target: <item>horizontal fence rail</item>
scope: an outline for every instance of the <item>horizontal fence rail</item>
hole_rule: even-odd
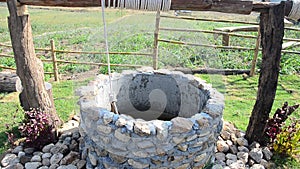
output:
[[[207,47],[223,49],[229,49],[244,50],[255,50],[255,48],[251,48],[236,46],[229,46],[215,45],[199,44],[186,42],[180,41],[168,40],[162,39],[158,39],[159,42],[163,42],[175,44],[181,45],[196,46]]]
[[[54,52],[59,53],[64,53],[81,54],[108,54],[105,52],[99,52],[83,51],[75,51],[59,50],[54,50]],[[147,56],[151,56],[154,54],[146,53],[129,52],[109,52],[109,54],[116,55],[116,54],[123,55],[134,55]],[[49,48],[35,48],[36,51],[42,51],[51,52],[53,51]],[[11,48],[12,48],[12,45],[8,45],[6,44],[0,43],[0,46]]]
[[[255,22],[247,22],[241,21],[231,20],[215,19],[200,18],[192,17],[176,16],[166,15],[162,15],[159,17],[164,18],[180,19],[186,20],[201,21],[216,22],[231,23],[247,24],[254,25],[259,25],[259,23]]]
[[[200,33],[217,34],[222,35],[226,35],[238,37],[253,39],[255,39],[258,37],[256,36],[250,35],[246,35],[234,33],[228,32],[219,31],[203,30],[189,29],[173,28],[168,28],[162,27],[158,29],[161,31],[166,31],[183,32],[187,32]],[[284,41],[289,41],[300,42],[300,39],[288,38],[283,38]],[[300,29],[299,30],[300,32]]]
[[[182,41],[178,41],[162,39],[158,39],[159,42],[163,42],[175,44],[179,45],[196,46],[207,47],[219,49],[225,49],[242,50],[246,50],[246,51],[248,50],[253,51],[257,49],[255,48],[251,48],[236,46],[228,46],[216,45],[200,44],[186,42]],[[300,52],[298,51],[293,51],[285,50],[280,51],[283,53],[292,54],[300,54]],[[259,52],[260,51],[263,49],[259,48]]]
[[[249,22],[233,20],[216,19],[199,18],[195,17],[181,16],[164,15],[159,16],[162,18],[180,19],[186,20],[199,21],[215,22],[228,23],[244,24],[253,25],[259,25],[259,23],[257,22]],[[290,27],[285,27],[284,29],[288,30],[299,31],[300,31],[300,28]]]

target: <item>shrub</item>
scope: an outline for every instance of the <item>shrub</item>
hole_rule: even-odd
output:
[[[55,135],[53,132],[53,126],[49,124],[49,116],[44,112],[37,108],[38,109],[32,109],[29,111],[25,111],[25,118],[22,124],[19,128],[21,135],[25,137],[26,139],[26,145],[31,146],[29,147],[41,148],[45,145],[52,142],[56,139]]]
[[[269,119],[266,126],[265,132],[268,137],[269,141],[271,144],[274,143],[275,140],[277,135],[281,132],[282,132],[282,126],[283,126],[285,121],[287,120],[288,116],[292,114],[299,106],[300,105],[288,106],[288,102],[285,102],[282,108],[277,109],[273,117],[274,118]]]
[[[273,118],[269,119],[265,130],[266,134],[269,138],[269,142],[271,146],[271,147],[278,155],[287,156],[295,156],[299,155],[300,151],[300,120],[291,119],[291,124],[287,126],[285,122],[288,118],[288,116],[292,114],[299,106],[299,105],[290,106],[289,107],[287,102],[286,101],[282,107],[282,108],[276,110],[275,114],[274,114]]]
[[[276,137],[275,142],[274,140],[273,147],[274,151],[280,154],[281,155],[295,156],[300,155],[300,120],[293,120],[293,121],[289,126],[285,127],[284,128]]]

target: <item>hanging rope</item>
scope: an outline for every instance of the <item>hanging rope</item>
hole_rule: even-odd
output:
[[[108,7],[119,8],[124,9],[122,8],[130,9],[141,10],[160,11],[158,10],[166,11],[170,10],[171,4],[171,0],[113,0],[113,3],[111,4],[110,0],[109,0],[108,5]],[[109,93],[109,101],[111,104],[111,111],[117,114],[119,114],[116,104],[116,100],[114,96],[112,85],[112,79],[110,63],[109,49],[108,42],[107,29],[105,17],[105,0],[101,0],[102,13],[102,17],[104,30],[105,45],[106,51],[108,69],[109,81],[109,88],[110,86]]]
[[[300,19],[300,0],[293,0],[292,8],[288,16],[288,18],[292,19],[296,21],[299,19]]]
[[[140,10],[155,11],[159,10],[164,11],[169,11],[171,6],[171,0],[118,0],[116,3],[116,0],[114,0],[113,3],[113,8],[119,8],[123,9],[124,8],[129,9]]]
[[[118,111],[116,104],[116,99],[115,101],[112,85],[112,79],[110,63],[109,49],[108,45],[108,41],[107,30],[105,16],[105,0],[101,0],[102,13],[102,17],[104,30],[105,46],[106,47],[107,63],[108,67],[109,83],[110,88],[109,91],[109,101],[111,104],[111,111],[117,114],[119,114]]]

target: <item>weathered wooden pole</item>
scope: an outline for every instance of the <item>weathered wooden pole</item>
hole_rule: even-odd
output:
[[[172,0],[171,7],[172,10],[182,10],[205,11],[216,11],[228,13],[250,14],[252,10],[253,6],[253,2],[252,1],[230,0],[221,0],[223,1],[215,0],[209,0],[211,1],[203,0]],[[94,7],[101,6],[101,0],[17,0],[22,4],[30,5],[45,6],[53,6],[74,7]],[[116,4],[112,6],[115,6],[122,0],[106,0],[105,3],[106,7],[112,7],[111,4]],[[0,2],[5,2],[5,0],[0,0]],[[123,1],[126,5],[127,0]]]
[[[31,107],[32,108],[38,108],[44,111],[50,115],[50,120],[51,124],[55,127],[59,126],[62,122],[56,113],[55,106],[51,103],[51,99],[49,96],[45,87],[44,76],[43,64],[36,56],[33,43],[31,26],[30,22],[29,15],[22,13],[17,13],[17,2],[14,0],[7,0],[7,3],[10,15],[8,18],[8,24],[14,53],[14,57],[16,64],[17,70],[17,74],[21,80],[23,90],[20,96],[20,101],[22,106],[25,111],[29,111]],[[23,7],[19,8],[22,9]]]
[[[153,54],[153,69],[156,70],[158,69],[158,40],[159,34],[160,18],[160,11],[157,11],[156,17],[156,21],[154,35],[154,39]]]
[[[51,54],[53,65],[53,70],[55,81],[59,82],[59,76],[57,62],[55,48],[55,43],[53,39],[51,39],[50,42],[51,50]]]
[[[262,12],[260,16],[260,25],[262,49],[262,62],[259,80],[258,92],[256,102],[253,109],[247,129],[246,133],[246,137],[250,142],[257,141],[264,145],[267,143],[264,130],[274,101],[278,81],[278,77],[280,68],[280,62],[282,45],[284,33],[284,11],[285,3],[281,1],[280,5],[275,6],[269,9],[268,12]]]
[[[256,44],[255,48],[254,55],[253,59],[251,63],[251,68],[249,76],[251,76],[251,77],[255,75],[255,69],[258,55],[260,46],[261,36],[260,30],[258,30],[258,36],[257,34]]]
[[[226,13],[249,14],[253,11],[259,12],[266,11],[273,6],[277,6],[277,3],[267,2],[258,2],[247,0],[209,0],[211,1],[203,0],[172,0],[170,10],[182,10],[205,11],[216,11]],[[18,0],[18,2],[25,5],[48,6],[76,7],[96,7],[101,6],[101,0]],[[106,7],[115,7],[122,0],[105,0]],[[286,1],[285,11],[285,15],[288,16],[291,10],[294,1]],[[6,2],[6,0],[0,0],[0,2]],[[126,4],[126,0],[124,1]]]
[[[245,14],[249,14],[253,11],[261,12],[266,11],[271,7],[277,5],[276,3],[268,2],[258,2],[243,0],[209,0],[211,1],[203,0],[172,0],[171,6],[171,10],[182,10],[205,11],[215,11],[227,13]],[[25,5],[48,6],[76,7],[94,7],[101,6],[101,0],[18,0],[18,2]],[[119,4],[120,0],[105,0],[106,7],[114,7]],[[291,10],[293,2],[291,1],[286,1],[285,13],[287,17]],[[6,2],[6,0],[0,0],[0,2]],[[126,0],[124,1],[126,4]]]
[[[253,5],[252,1],[229,0],[221,0],[223,1],[217,0],[212,0],[208,1],[204,0],[196,0],[198,1],[192,0],[172,0],[171,9],[174,10],[183,10],[204,11],[215,11],[229,13],[249,14],[251,13],[253,6]]]

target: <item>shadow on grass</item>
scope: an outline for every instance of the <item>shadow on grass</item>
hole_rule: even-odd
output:
[[[300,159],[299,157],[296,159],[292,157],[288,156],[283,156],[276,154],[272,157],[272,161],[274,161],[277,167],[277,168],[292,169],[300,169]]]
[[[6,130],[2,132],[0,132],[0,154],[2,154],[10,147],[12,147],[11,143],[9,142],[8,137],[6,132],[11,133],[13,133],[14,137],[14,141],[15,141],[21,137],[20,133],[18,129],[18,126],[14,126],[12,129]]]

